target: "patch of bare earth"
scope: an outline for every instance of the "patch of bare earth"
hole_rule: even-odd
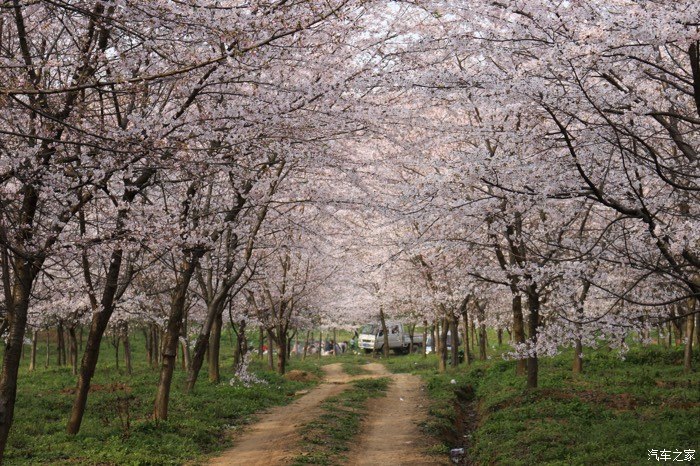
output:
[[[324,383],[288,405],[273,408],[268,412],[260,417],[259,421],[234,439],[234,447],[226,451],[220,456],[211,460],[208,464],[215,465],[280,465],[287,464],[291,458],[300,453],[299,449],[300,435],[299,428],[322,414],[320,403],[327,398],[338,394],[347,388],[346,382],[350,380],[349,376],[343,372],[341,364],[331,364],[322,367],[325,372]]]
[[[386,397],[374,399],[369,402],[369,414],[354,445],[348,453],[349,461],[345,464],[356,465],[425,465],[448,464],[447,460],[426,454],[426,450],[430,445],[430,441],[420,430],[418,425],[427,418],[428,400],[419,377],[411,374],[388,374],[384,366],[372,364],[380,368],[364,366],[374,373],[392,378]]]
[[[235,437],[233,447],[210,461],[209,465],[284,465],[300,454],[301,427],[322,415],[321,403],[327,398],[338,394],[349,387],[348,382],[364,378],[389,377],[393,379],[386,397],[371,400],[368,422],[361,429],[358,440],[348,455],[349,460],[345,464],[361,465],[366,464],[379,465],[429,465],[440,464],[436,459],[423,453],[429,443],[417,427],[427,416],[427,403],[419,377],[405,374],[390,374],[382,364],[372,363],[363,366],[368,375],[350,376],[343,372],[341,364],[332,364],[324,366],[325,375],[323,383],[287,406],[276,407],[261,416],[258,422]]]

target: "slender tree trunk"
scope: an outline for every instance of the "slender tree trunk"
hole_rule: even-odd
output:
[[[479,328],[479,342],[480,360],[487,360],[487,332],[486,327],[484,323],[480,323]]]
[[[322,359],[321,358],[323,347],[322,335],[322,331],[320,328],[319,333],[319,338],[318,355],[318,359]]]
[[[273,349],[274,337],[272,332],[273,331],[268,329],[267,331],[268,335],[267,342],[268,340],[268,352],[267,356],[268,364],[268,368],[271,370],[275,370],[275,365],[274,360]]]
[[[237,371],[247,351],[246,323],[245,319],[242,319],[240,323],[238,331],[236,333],[236,345],[234,348],[234,359],[233,364],[234,372]]]
[[[338,348],[337,334],[337,330],[335,326],[333,329],[333,349],[332,347],[333,355],[336,356],[337,356],[337,352],[336,348]]]
[[[118,333],[116,333],[113,338],[113,345],[115,349],[115,361],[116,369],[119,370],[119,360],[120,362],[119,353],[120,341],[120,337]]]
[[[78,385],[67,428],[67,434],[72,435],[78,434],[85,411],[91,381],[98,361],[101,341],[113,311],[122,259],[122,250],[116,250],[112,253],[100,304],[100,310],[93,313],[91,325],[89,330],[78,376]]]
[[[204,252],[200,250],[192,252],[189,258],[184,261],[173,294],[166,332],[164,336],[161,371],[154,407],[154,420],[167,420],[169,400],[173,374],[175,367],[176,353],[184,317],[187,292],[192,276],[199,260]]]
[[[288,344],[286,328],[285,330],[280,324],[277,329],[277,334],[275,339],[277,344],[277,365],[276,369],[278,374],[282,375],[286,372],[287,356],[287,342]],[[270,350],[270,355],[272,352]]]
[[[439,372],[445,372],[447,365],[447,335],[449,327],[448,321],[447,317],[443,317],[440,325],[441,329],[439,332],[440,344],[439,363],[438,368]]]
[[[428,324],[427,320],[423,320],[423,342],[422,347],[421,349],[423,358],[427,358],[427,353],[426,349],[427,345],[428,325]]]
[[[31,347],[31,352],[29,370],[30,372],[36,370],[36,356],[37,352],[38,334],[38,330],[33,330],[32,334]]]
[[[468,310],[466,302],[461,313],[464,322],[463,333],[463,339],[465,346],[465,359],[468,365],[470,365],[472,358],[470,346],[468,328],[469,330],[469,321]]]
[[[148,365],[150,366],[152,363],[153,354],[152,349],[152,345],[150,328],[146,327],[147,328],[142,328],[144,339]]]
[[[264,330],[263,326],[259,326],[259,344],[258,346],[259,358],[263,359],[263,349],[265,337],[264,334]]]
[[[513,322],[513,336],[515,344],[521,344],[525,342],[525,335],[523,314],[522,307],[522,295],[518,293],[513,296],[512,300]],[[527,368],[527,361],[524,359],[518,359],[516,365],[516,375],[525,375]]]
[[[499,346],[501,346],[503,343],[503,330],[502,328],[498,328],[497,331],[497,341]]]
[[[46,329],[45,340],[46,344],[45,361],[45,368],[48,368],[50,363],[50,331],[48,328]]]
[[[388,358],[390,349],[389,346],[389,340],[388,329],[386,323],[384,312],[382,307],[380,305],[380,320],[382,328],[383,336],[383,354],[385,358]]]
[[[575,341],[575,345],[574,352],[575,352],[573,362],[573,373],[578,374],[583,373],[583,366],[582,351],[583,351],[581,338],[577,337]]]
[[[692,370],[692,360],[693,336],[695,324],[695,317],[692,313],[686,317],[686,342],[684,352],[684,371],[687,373]]]
[[[128,375],[132,375],[132,359],[130,343],[129,334],[129,330],[128,323],[124,323],[122,330],[122,334],[124,353],[124,361]]]
[[[209,348],[208,352],[209,356],[208,363],[208,371],[209,381],[213,383],[219,383],[220,379],[220,346],[223,322],[223,314],[218,312],[211,330],[211,334],[209,340]]]
[[[22,261],[17,268],[18,283],[14,285],[12,292],[13,300],[13,312],[7,311],[10,322],[5,344],[5,350],[3,356],[2,371],[0,375],[0,462],[3,457],[13,419],[16,399],[17,379],[25,333],[31,286],[33,279],[29,272],[30,264]]]
[[[438,359],[441,352],[441,337],[440,339],[441,332],[440,321],[437,319],[435,319],[434,324],[434,329],[435,333],[433,341],[434,345],[434,351],[437,356],[438,354]]]
[[[455,314],[451,314],[450,325],[451,347],[452,367],[457,367],[459,364],[459,345],[458,322],[458,318]]]
[[[307,331],[303,349],[303,353],[302,360],[304,360],[306,359],[309,343],[310,338],[312,338],[311,332],[308,329]]]
[[[72,370],[72,373],[74,376],[78,374],[78,350],[77,337],[75,329],[75,325],[70,325],[68,328],[69,335],[70,353],[69,351]]]
[[[56,335],[57,333],[57,365],[62,367],[65,363],[65,344],[63,328],[63,320],[59,319],[58,321]]]
[[[538,357],[536,349],[538,335],[537,335],[539,320],[539,307],[540,309],[539,295],[536,284],[528,286],[528,305],[529,309],[528,330],[528,335],[531,346],[532,345],[527,362],[527,389],[537,388],[538,383]]]

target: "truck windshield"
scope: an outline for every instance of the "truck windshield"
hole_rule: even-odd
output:
[[[375,334],[376,331],[378,326],[373,324],[368,324],[364,326],[363,326],[360,333],[363,334]]]

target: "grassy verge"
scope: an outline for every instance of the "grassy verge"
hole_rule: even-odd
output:
[[[431,418],[425,427],[428,431],[445,439],[442,449],[459,446],[460,439],[469,446],[468,454],[471,464],[507,464],[511,465],[550,464],[584,465],[591,464],[621,465],[647,463],[649,449],[685,450],[694,449],[698,458],[700,451],[700,372],[685,374],[679,364],[682,357],[681,349],[646,348],[631,350],[623,361],[617,354],[603,350],[587,352],[584,374],[575,375],[571,371],[571,352],[552,358],[543,358],[540,363],[540,387],[527,392],[524,378],[515,376],[513,362],[494,359],[450,370],[444,374],[436,374],[434,357],[423,359],[419,357],[392,358],[387,365],[394,372],[414,372],[425,378],[432,401]],[[469,409],[476,412],[470,431]],[[700,355],[696,355],[696,368],[700,361]]]
[[[330,398],[323,403],[324,414],[318,419],[304,426],[302,435],[303,441],[304,454],[294,458],[294,464],[314,464],[321,465],[340,464],[347,458],[343,455],[348,449],[348,444],[356,434],[362,420],[367,414],[367,408],[366,404],[369,399],[383,396],[387,389],[390,379],[386,378],[359,380],[351,383],[351,387],[340,394]]]
[[[268,370],[263,360],[254,360],[250,370],[267,383],[247,387],[239,384],[229,385],[231,357],[225,354],[222,363],[222,382],[218,384],[207,382],[206,363],[193,394],[183,393],[186,373],[178,367],[174,376],[168,422],[150,421],[159,371],[148,366],[141,341],[135,338],[133,349],[134,372],[131,376],[116,368],[113,349],[105,343],[93,383],[81,432],[75,437],[67,436],[65,429],[73,399],[76,380],[68,367],[41,367],[29,374],[24,363],[20,373],[15,417],[4,462],[9,465],[30,464],[75,464],[128,465],[181,464],[199,460],[207,455],[231,446],[228,429],[241,427],[253,419],[255,413],[267,407],[292,402],[296,391],[311,387],[314,383],[290,381]],[[290,369],[299,369],[321,375],[320,365],[332,362],[328,359],[301,361],[293,357]]]

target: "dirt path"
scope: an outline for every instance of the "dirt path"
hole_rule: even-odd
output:
[[[327,398],[340,393],[349,387],[348,382],[362,378],[389,377],[393,379],[386,397],[370,400],[370,421],[363,428],[348,455],[350,459],[346,464],[361,465],[404,464],[408,465],[439,464],[434,457],[427,457],[422,452],[427,444],[416,425],[427,416],[427,403],[422,392],[420,378],[405,374],[390,374],[382,364],[373,363],[362,366],[370,373],[366,375],[350,376],[343,372],[341,363],[322,366],[325,373],[324,382],[310,392],[287,406],[276,407],[260,417],[259,421],[237,438],[234,447],[210,461],[209,465],[286,465],[294,457],[301,453],[299,428],[322,415],[321,402]]]
[[[269,412],[261,416],[260,420],[237,439],[233,448],[224,452],[221,456],[210,460],[209,465],[283,465],[299,453],[299,439],[298,428],[323,414],[319,404],[327,398],[340,393],[348,387],[347,383],[352,378],[343,372],[341,363],[327,365],[322,367],[325,373],[324,382],[320,385],[289,405],[272,408]]]
[[[430,443],[418,428],[418,424],[427,418],[428,399],[419,376],[407,374],[391,374],[392,381],[386,397],[371,400],[369,406],[369,416],[353,446],[348,453],[349,465],[425,465],[450,464],[447,460],[441,461],[441,457],[429,456],[424,452]],[[383,366],[379,365],[384,374],[389,375]]]

